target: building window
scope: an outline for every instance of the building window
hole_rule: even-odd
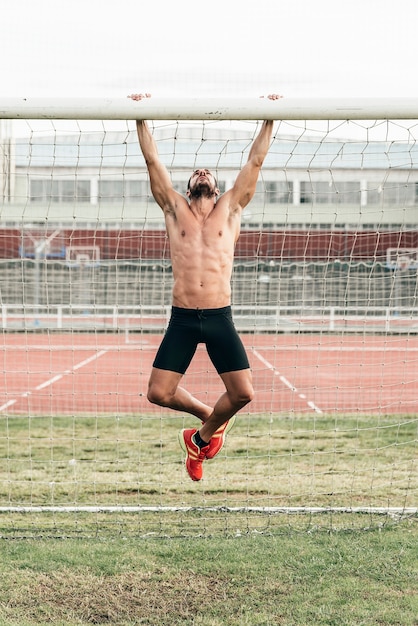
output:
[[[390,181],[388,176],[382,184],[374,184],[370,183],[367,193],[367,204],[376,204],[388,206],[398,205],[405,206],[411,206],[418,204],[418,183],[414,182]]]
[[[141,200],[147,199],[150,194],[149,184],[145,181],[121,179],[109,180],[104,180],[100,179],[98,183],[98,197],[100,202],[112,203],[121,201],[130,202],[138,202]]]
[[[416,204],[417,200],[416,183],[413,184],[388,182],[383,185],[382,190],[382,200],[384,205],[395,205],[410,206]]]
[[[326,204],[331,203],[332,189],[328,182],[301,181],[300,186],[300,203],[315,204]]]
[[[323,181],[302,181],[300,184],[300,203],[321,204],[360,204],[360,199],[361,187],[360,182],[348,181],[335,181],[333,180],[329,182]]]
[[[260,201],[262,201],[267,204],[287,204],[292,203],[293,193],[293,183],[289,181],[280,181],[258,180],[256,187],[256,194]]]
[[[264,184],[266,203],[271,204],[288,204],[292,202],[292,198],[293,188],[292,182],[280,181],[281,182],[273,181],[266,181]]]
[[[359,205],[361,201],[361,186],[360,182],[344,181],[333,181],[333,191],[334,193],[332,201],[333,203]]]
[[[90,202],[91,198],[90,180],[81,180],[77,179],[65,180],[57,180],[50,178],[42,179],[30,180],[30,202],[51,202],[55,203],[78,202]]]

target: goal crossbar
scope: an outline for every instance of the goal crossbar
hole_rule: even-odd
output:
[[[275,100],[264,98],[148,98],[138,102],[127,97],[114,99],[99,98],[0,98],[0,119],[68,119],[91,120],[133,120],[137,119],[168,120],[258,120],[262,119],[283,120],[358,120],[381,119],[418,119],[418,98],[286,98]]]

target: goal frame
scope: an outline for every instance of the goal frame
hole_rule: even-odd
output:
[[[104,99],[94,98],[32,98],[0,98],[0,119],[67,119],[90,120],[134,120],[138,119],[169,120],[257,120],[265,119],[276,120],[355,120],[378,119],[418,119],[418,98],[285,98],[274,100],[265,97],[245,98],[162,98],[158,97],[146,98],[139,102],[128,98]]]
[[[139,119],[201,121],[208,120],[243,121],[274,120],[323,120],[418,120],[418,98],[287,98],[272,100],[265,97],[243,98],[169,98],[151,97],[138,102],[128,98],[28,98],[0,98],[0,120],[115,120],[122,121]],[[347,508],[346,509],[313,507],[272,507],[264,508],[246,507],[246,511],[274,513],[302,513],[355,512],[393,516],[417,515],[418,508],[381,507]],[[72,507],[24,506],[0,507],[0,512],[91,512],[96,513],[106,511],[188,511],[188,507],[140,507],[88,507],[80,505]],[[66,262],[71,266],[78,264],[67,251]],[[91,265],[97,265],[99,260],[93,256],[86,261]],[[232,507],[230,511],[243,510]],[[226,510],[223,505],[218,510]]]

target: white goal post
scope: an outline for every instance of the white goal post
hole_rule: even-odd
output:
[[[0,119],[68,119],[91,120],[134,120],[140,118],[154,120],[260,120],[264,119],[283,120],[336,120],[403,119],[418,119],[418,98],[284,98],[272,101],[265,97],[253,98],[165,98],[153,97],[137,102],[127,97],[126,99],[70,98],[0,98]]]
[[[181,536],[272,532],[281,527],[366,528],[416,515],[416,484],[418,353],[418,98],[267,98],[247,98],[89,98],[0,98],[0,246],[3,383],[0,392],[0,535],[55,534],[99,533],[107,526],[116,533],[133,523],[138,534]],[[219,457],[208,465],[207,476],[199,485],[190,484],[177,440],[178,429],[196,425],[194,418],[149,405],[146,390],[153,359],[167,323],[173,278],[163,215],[151,195],[148,175],[135,130],[135,119],[148,120],[175,189],[184,194],[189,173],[202,162],[216,173],[222,193],[228,189],[243,164],[262,119],[276,121],[277,127],[250,206],[243,212],[231,283],[234,320],[251,359],[256,397],[238,418]],[[184,385],[211,407],[223,389],[203,346],[199,346]],[[10,120],[17,121],[27,133],[15,138]],[[115,132],[108,122],[121,122],[122,130]],[[93,133],[90,122],[103,126]]]

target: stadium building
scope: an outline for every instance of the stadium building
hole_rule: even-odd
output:
[[[361,310],[385,307],[411,310],[415,307],[418,258],[418,148],[413,141],[382,141],[340,140],[306,131],[293,136],[276,135],[262,170],[254,199],[242,214],[242,233],[237,245],[233,281],[234,305],[252,307],[276,307],[283,311],[310,311],[310,315],[333,308]],[[123,131],[70,132],[66,134],[34,132],[29,137],[3,141],[2,160],[3,197],[0,216],[0,256],[3,266],[1,285],[2,305],[66,306],[107,307],[169,306],[171,290],[169,251],[162,212],[151,196],[146,168],[134,129]],[[219,124],[180,125],[171,122],[155,129],[160,156],[167,166],[176,189],[184,194],[189,176],[195,167],[208,167],[216,174],[221,192],[229,188],[245,161],[255,130],[235,129]]]

